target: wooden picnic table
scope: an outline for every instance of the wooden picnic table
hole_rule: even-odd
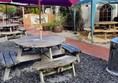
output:
[[[95,22],[95,28],[97,24],[98,25],[106,25],[104,26],[108,25],[109,26],[108,29],[115,29],[115,24],[118,24],[118,22],[112,21],[98,21],[100,22]]]
[[[15,24],[11,23],[12,24],[0,24],[0,27],[4,28],[2,29],[6,28],[10,30],[10,32],[12,32],[18,28],[19,24]]]
[[[37,48],[39,49],[42,48],[40,49],[45,48],[49,48],[49,57],[52,61],[53,60],[52,49],[51,47],[61,45],[64,41],[65,43],[65,38],[60,36],[43,36],[41,41],[39,36],[28,36],[30,37],[26,37],[19,39],[18,39],[14,42],[17,44],[21,47],[23,47],[21,48],[20,52],[19,50],[19,56],[23,55],[22,54],[22,51],[21,53],[22,48],[28,47],[26,48]]]
[[[11,36],[16,37],[17,34],[20,34],[20,37],[22,37],[22,32],[18,30],[19,26],[18,28],[19,24],[15,24],[13,23],[9,24],[1,23],[0,26],[2,28],[2,32],[0,32],[0,35],[4,35],[6,39],[7,40],[8,40],[8,36],[13,35]],[[5,30],[9,30],[10,31],[5,31]]]
[[[94,35],[99,33],[102,37],[102,33],[104,36],[105,41],[106,40],[108,36],[117,36],[117,34],[116,34],[118,31],[115,26],[117,23],[118,25],[118,22],[112,21],[98,21],[100,22],[95,22],[94,33]],[[91,31],[90,28],[85,28],[84,30],[88,32],[88,33],[87,37],[90,38]],[[98,27],[98,25],[99,25],[99,26]]]

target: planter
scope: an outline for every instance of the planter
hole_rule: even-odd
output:
[[[54,28],[53,31],[57,33],[61,33],[63,31],[63,27],[62,26],[58,26]]]
[[[50,31],[50,26],[43,26],[43,31]]]

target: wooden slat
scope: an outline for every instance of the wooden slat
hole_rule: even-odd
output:
[[[16,57],[17,53],[16,52],[10,51],[10,55],[12,59],[12,62],[13,60],[14,64],[18,64],[19,62],[17,59],[17,55]]]
[[[6,67],[10,67],[14,65],[14,62],[13,62],[11,57],[8,51],[7,51],[3,53],[4,59],[5,59]]]
[[[1,32],[0,34],[3,35],[7,35],[16,34],[23,33],[20,31],[15,31],[11,32]]]
[[[45,61],[37,62],[33,64],[33,68],[36,70],[40,70],[49,69],[60,67],[62,67],[70,64],[76,61],[78,59],[74,56],[71,56],[67,55],[59,58],[57,58],[52,61],[49,60]],[[45,64],[45,65],[44,66],[44,64]]]
[[[80,52],[80,49],[72,45],[66,44],[62,44],[62,47],[71,53],[78,52]]]
[[[24,62],[33,60],[37,60],[41,59],[40,56],[41,55],[36,54],[38,55],[33,55],[35,54],[31,55],[23,55],[19,57],[17,57],[18,61],[20,62]]]
[[[5,63],[2,51],[0,54],[0,66],[5,66]]]

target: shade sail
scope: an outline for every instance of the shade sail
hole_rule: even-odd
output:
[[[40,1],[42,5],[51,5],[64,6],[71,6],[71,5],[76,3],[78,0],[42,0]],[[38,4],[38,0],[11,0],[14,2],[24,3],[33,4]]]
[[[0,2],[10,2],[12,0],[0,0]]]

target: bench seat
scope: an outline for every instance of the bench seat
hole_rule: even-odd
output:
[[[23,33],[23,34],[27,35],[26,30],[24,27],[21,27],[17,29]]]
[[[79,48],[73,45],[68,44],[64,43],[63,42],[62,47],[65,51],[65,53],[75,55],[76,57],[78,62],[80,62],[80,59],[79,54],[81,51]]]
[[[0,35],[4,35],[6,38],[6,40],[8,40],[8,36],[11,35],[15,35],[20,34],[21,38],[22,36],[22,32],[20,31],[14,31],[12,32],[0,32]]]
[[[116,34],[118,31],[117,29],[105,29],[107,30],[103,29],[94,29],[94,33],[100,33],[104,34],[104,38],[106,39],[108,35],[109,34],[113,34],[113,36],[116,36]],[[87,39],[88,38],[90,38],[91,30],[88,28],[83,29],[88,33]]]
[[[38,70],[39,71],[41,83],[45,83],[44,80],[44,76],[56,73],[59,72],[57,73],[64,71],[68,69],[73,69],[73,76],[75,76],[75,72],[74,63],[75,61],[76,63],[77,59],[75,56],[65,55],[65,56],[58,58],[57,58],[52,61],[50,60],[38,62],[34,63],[32,67],[33,67],[34,70]],[[50,73],[49,69],[50,70],[52,71]],[[47,69],[48,71],[46,71]]]
[[[4,68],[5,68],[5,70],[3,80],[6,81],[9,77],[10,69],[11,67],[19,64],[20,63],[34,60],[41,60],[40,56],[38,55],[40,54],[30,54],[32,55],[28,54],[22,55],[21,57],[17,56],[20,54],[17,52],[12,51],[14,50],[7,50],[9,49],[2,51],[0,54],[0,66]]]

